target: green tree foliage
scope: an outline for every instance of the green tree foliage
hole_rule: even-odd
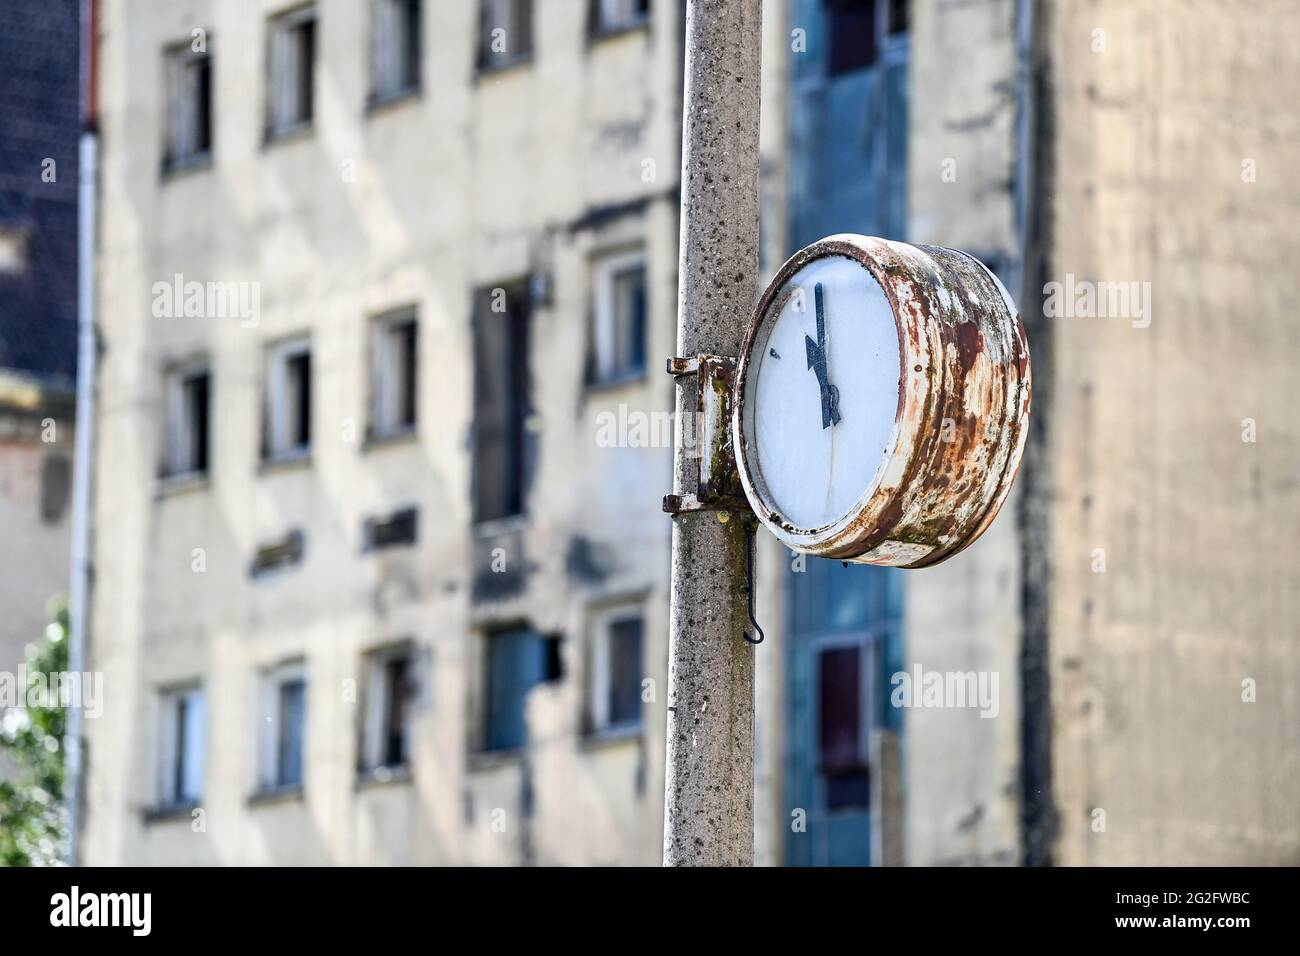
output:
[[[0,721],[0,866],[37,866],[58,864],[65,843],[66,811],[63,801],[64,781],[63,743],[67,711],[56,699],[38,702],[50,706],[19,706],[6,711]],[[51,602],[51,622],[42,641],[27,646],[26,673],[47,675],[67,672],[69,620],[66,607],[60,602]],[[18,688],[20,704],[26,703],[26,685]]]

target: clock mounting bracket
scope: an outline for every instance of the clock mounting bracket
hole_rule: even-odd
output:
[[[732,407],[737,361],[734,357],[700,354],[695,356],[671,358],[667,360],[667,372],[676,379],[695,378],[695,402],[687,403],[688,415],[678,426],[687,457],[693,461],[694,491],[666,495],[663,500],[663,511],[671,515],[700,511],[712,511],[732,513],[744,520],[756,520],[739,478],[732,439]]]

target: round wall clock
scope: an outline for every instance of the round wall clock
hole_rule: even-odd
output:
[[[732,404],[734,452],[743,488],[759,519],[787,546],[803,553],[872,564],[920,568],[940,562],[973,542],[994,519],[1012,484],[1024,446],[1030,400],[1029,354],[1023,326],[1006,288],[981,262],[961,251],[846,234],[825,238],[800,251],[784,264],[760,298],[741,352]]]

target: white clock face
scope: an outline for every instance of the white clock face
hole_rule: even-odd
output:
[[[805,531],[825,527],[846,516],[877,481],[893,450],[900,383],[900,343],[894,316],[883,290],[868,270],[847,256],[833,255],[812,261],[794,274],[773,300],[750,354],[747,389],[750,454],[769,505],[788,522]]]

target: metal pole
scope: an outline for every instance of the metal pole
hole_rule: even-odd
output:
[[[748,515],[700,510],[673,517],[665,788],[664,865],[753,865],[753,748],[754,718],[753,649],[742,636],[747,622],[745,580]],[[687,0],[681,203],[677,356],[738,355],[757,286],[761,0]],[[674,453],[674,493],[695,494],[696,463],[679,444]],[[679,422],[696,410],[693,379],[679,379],[676,408]]]
[[[95,415],[96,340],[94,311],[95,295],[95,248],[97,197],[97,145],[95,92],[97,0],[82,0],[80,16],[81,34],[81,133],[79,141],[78,196],[78,346],[76,399],[76,424],[72,502],[72,530],[69,595],[69,671],[76,676],[86,674],[88,608],[91,566],[90,541]],[[80,700],[69,706],[65,731],[65,803],[67,811],[66,863],[79,865],[84,786],[83,720]]]

